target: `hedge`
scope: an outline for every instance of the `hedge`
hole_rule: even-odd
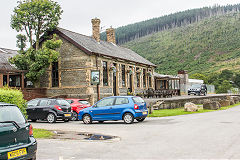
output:
[[[23,99],[23,95],[21,91],[16,89],[13,89],[6,87],[2,88],[0,88],[0,102],[3,102],[17,105],[21,110],[26,117],[26,100]]]

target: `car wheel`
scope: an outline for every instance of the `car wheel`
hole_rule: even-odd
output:
[[[140,118],[136,119],[138,122],[142,122],[146,119],[144,118]]]
[[[69,119],[64,119],[64,122],[69,122]]]
[[[92,122],[92,118],[89,114],[85,114],[83,117],[83,123],[86,124],[91,124]]]
[[[56,121],[56,117],[53,113],[49,113],[47,116],[47,121],[50,123],[55,123]]]
[[[104,123],[104,121],[97,121],[100,123]]]
[[[124,122],[127,124],[129,124],[133,123],[134,119],[133,115],[130,113],[125,113],[123,117]]]
[[[73,114],[71,120],[73,121],[77,121],[78,120],[78,116],[77,112],[73,112]]]
[[[36,122],[36,119],[31,119],[32,122]]]

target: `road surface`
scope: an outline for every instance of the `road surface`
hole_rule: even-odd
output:
[[[38,139],[38,146],[37,159],[42,160],[59,160],[96,159],[164,159],[162,160],[171,159],[240,159],[240,106],[238,106],[227,110],[204,113],[169,117],[155,118],[147,118],[144,122],[127,125],[119,121],[117,122],[108,122],[101,124],[95,123],[91,125],[85,125],[81,122],[70,122],[66,123],[60,122],[53,124],[49,124],[45,122],[38,122],[32,123],[34,128],[43,128],[51,130],[62,130],[97,133],[108,135],[116,136],[120,137],[120,140],[111,142],[95,141],[66,140],[50,139]]]

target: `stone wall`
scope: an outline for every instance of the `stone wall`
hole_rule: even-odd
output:
[[[145,99],[146,103],[147,101],[147,106],[154,106],[155,109],[173,109],[183,107],[185,103],[190,102],[194,103],[195,104],[202,104],[206,101],[219,101],[217,102],[223,101],[229,99],[229,95],[228,94],[224,94],[222,95],[207,96],[193,97],[189,97],[185,98],[181,97],[177,97],[162,99],[157,99],[159,100],[153,99]],[[230,95],[233,96],[237,96],[239,97],[240,95]]]
[[[139,73],[140,75],[140,86],[137,88],[136,72],[140,72],[144,69],[151,72],[153,76],[154,67],[132,63],[126,61],[105,57],[98,57],[94,55],[89,55],[85,53],[74,45],[60,36],[60,39],[64,42],[59,50],[60,54],[58,63],[59,83],[59,87],[52,87],[51,65],[44,76],[42,76],[40,86],[47,89],[46,96],[51,97],[60,97],[83,98],[87,98],[91,99],[92,103],[97,101],[97,85],[91,85],[91,70],[100,70],[100,86],[99,84],[100,92],[100,98],[114,95],[113,94],[113,72],[110,68],[111,64],[116,64],[116,78],[117,88],[116,86],[117,95],[127,95],[127,92],[130,85],[129,79],[130,75],[127,71],[131,66],[132,70],[133,93],[139,93],[148,88],[154,88],[154,80],[152,77],[152,84],[150,87],[147,80],[146,87],[143,87],[143,72]],[[106,86],[103,85],[103,61],[106,61],[108,65],[108,85]],[[122,65],[125,65],[125,72],[126,84],[124,87],[122,84]],[[148,76],[145,77],[149,78]]]

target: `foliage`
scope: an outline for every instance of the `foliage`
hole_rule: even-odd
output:
[[[139,38],[145,36],[158,32],[166,30],[184,26],[198,22],[206,18],[208,18],[217,15],[221,15],[232,12],[238,13],[240,9],[240,4],[238,4],[234,5],[220,6],[216,5],[212,7],[207,7],[195,9],[188,10],[156,18],[151,19],[136,23],[127,25],[128,26],[123,26],[116,29],[116,42],[119,44],[123,44],[125,43]],[[101,39],[105,39],[106,41],[106,32],[101,33]]]
[[[53,35],[53,39],[49,40],[47,40],[43,43],[42,48],[38,50],[34,50],[33,48],[28,49],[26,52],[19,54],[9,59],[9,61],[13,64],[15,64],[17,68],[23,70],[27,70],[26,77],[33,82],[38,82],[39,78],[44,74],[46,70],[52,62],[56,62],[58,60],[59,52],[56,51],[57,48],[60,48],[62,42],[61,40],[57,40],[57,36],[55,35]]]
[[[26,116],[26,102],[23,98],[23,95],[21,91],[16,89],[11,89],[7,87],[3,87],[5,88],[0,88],[0,102],[3,102],[17,105],[21,110],[24,115]]]
[[[204,81],[205,84],[207,81],[207,76],[203,75],[205,74],[197,73],[196,73],[189,76],[191,77],[189,78],[194,79],[199,79]]]
[[[41,36],[48,31],[55,29],[59,22],[62,12],[60,5],[50,0],[21,0],[23,1],[18,1],[18,6],[14,8],[14,13],[11,17],[11,27],[17,31],[18,32],[22,31],[24,30],[27,36],[30,43],[30,47],[33,47],[33,43],[35,42],[36,50],[40,49],[39,48],[39,44],[40,36]]]
[[[217,88],[216,93],[228,93],[226,92],[232,88],[232,84],[227,80],[223,80],[219,85]]]
[[[157,65],[156,71],[162,74],[176,74],[178,70],[188,70],[189,75],[199,73],[207,75],[214,74],[226,69],[231,70],[236,70],[240,69],[240,53],[239,49],[240,43],[240,13],[231,13],[226,15],[214,16],[190,25],[160,32],[129,42],[123,45],[124,46],[131,49],[152,62]]]
[[[23,52],[25,47],[26,47],[26,41],[27,39],[25,35],[19,34],[16,36],[17,40],[17,45],[16,45],[20,50],[21,54]]]
[[[37,129],[33,128],[33,134],[35,138],[52,138],[54,134],[53,132],[43,129]]]

